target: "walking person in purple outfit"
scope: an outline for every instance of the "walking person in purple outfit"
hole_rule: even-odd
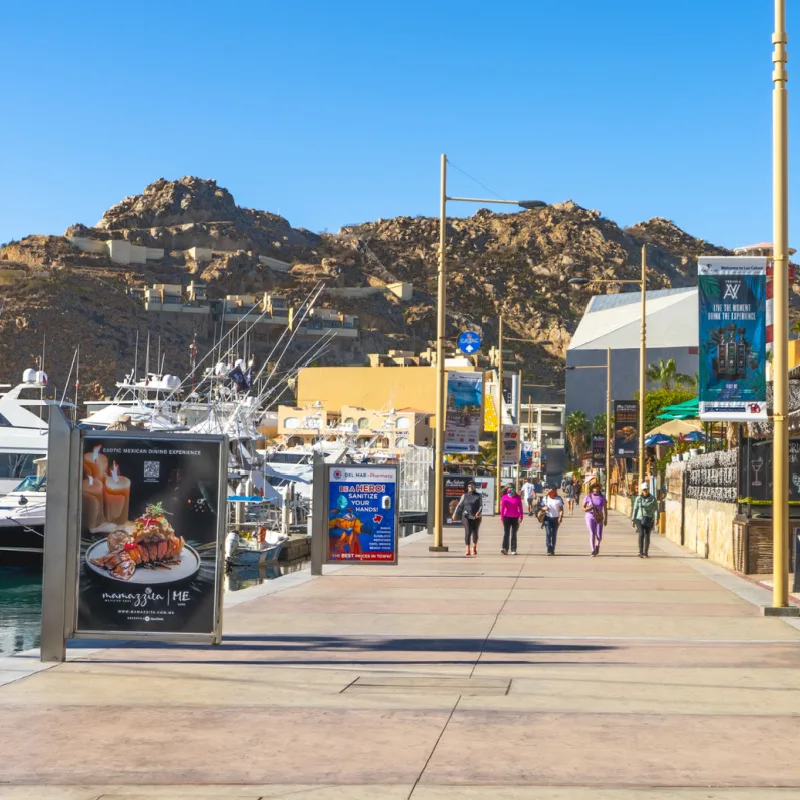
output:
[[[590,492],[585,498],[583,506],[585,513],[586,524],[590,534],[591,557],[598,556],[603,533],[603,528],[607,523],[607,502],[598,483],[594,483],[590,488]]]

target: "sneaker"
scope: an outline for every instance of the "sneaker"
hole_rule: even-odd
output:
[[[517,551],[516,550],[512,550],[511,553],[512,556],[516,556],[517,555]]]
[[[646,560],[647,558],[648,560],[649,556],[648,554],[644,554],[643,556]]]
[[[639,552],[638,556],[640,559],[645,557],[644,554],[640,553]]]
[[[501,554],[503,555],[507,555],[508,551],[504,549],[501,549]]]

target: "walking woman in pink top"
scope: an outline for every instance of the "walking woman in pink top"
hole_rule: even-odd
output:
[[[590,488],[590,492],[585,498],[583,505],[587,527],[590,534],[591,556],[598,556],[603,534],[603,528],[607,521],[607,503],[599,484],[595,483]]]
[[[505,494],[501,497],[500,514],[504,529],[503,541],[501,552],[504,555],[508,554],[510,544],[511,555],[517,555],[517,534],[520,522],[524,513],[521,497],[516,492],[514,486],[509,486]]]

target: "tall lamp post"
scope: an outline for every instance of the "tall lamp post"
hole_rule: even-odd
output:
[[[789,525],[788,502],[788,332],[788,187],[787,63],[785,16],[785,0],[775,0],[775,31],[772,38],[774,48],[773,59],[773,296],[773,423],[774,427],[773,450],[773,608],[788,608],[788,537]]]
[[[641,252],[641,279],[608,279],[574,278],[567,282],[575,287],[597,284],[632,284],[639,285],[641,289],[641,315],[639,395],[639,444],[638,473],[639,485],[644,481],[645,461],[645,412],[646,390],[646,276],[647,272],[646,261],[646,245],[642,245]],[[787,459],[788,457],[788,444],[787,446]]]
[[[434,543],[429,549],[433,551],[447,551],[447,547],[443,545],[443,474],[446,401],[445,343],[446,333],[446,205],[448,201],[484,204],[494,204],[513,205],[527,210],[547,206],[543,201],[519,201],[458,197],[448,197],[446,188],[447,168],[447,157],[442,153],[441,158],[439,249],[437,308],[436,385],[436,431],[434,477]]]
[[[584,369],[606,369],[606,436],[605,459],[605,471],[606,475],[605,488],[606,497],[609,497],[610,491],[610,472],[611,450],[611,425],[610,421],[611,413],[611,347],[607,348],[607,357],[605,365],[591,365],[569,366],[565,368],[569,371]]]

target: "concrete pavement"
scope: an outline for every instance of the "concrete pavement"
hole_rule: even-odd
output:
[[[795,622],[761,617],[757,602],[769,603],[769,593],[685,553],[654,534],[650,560],[638,560],[635,537],[627,520],[613,515],[599,558],[591,558],[582,517],[565,520],[555,559],[544,556],[544,536],[535,520],[524,521],[518,557],[501,556],[498,521],[485,520],[477,558],[464,558],[460,531],[446,532],[450,553],[430,554],[425,536],[402,547],[399,567],[349,567],[315,579],[300,578],[239,594],[225,615],[223,646],[114,646],[0,686],[0,798],[258,798],[349,798],[611,800],[800,797],[800,743],[795,735],[800,714],[800,633]]]

